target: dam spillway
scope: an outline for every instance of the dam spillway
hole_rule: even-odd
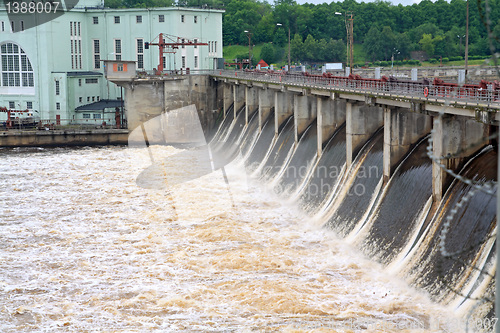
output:
[[[277,84],[214,75],[215,81],[206,81],[214,93],[197,107],[205,112],[210,102],[224,114],[224,122],[211,144],[214,149],[239,146],[248,173],[257,178],[283,199],[295,202],[313,219],[337,232],[396,275],[425,290],[437,301],[459,309],[465,317],[486,318],[492,318],[495,261],[494,238],[496,227],[495,191],[488,185],[496,183],[496,143],[489,135],[497,132],[496,116],[489,111],[452,107],[445,102],[438,112],[439,106],[397,98],[380,100],[369,96],[355,96],[313,88]],[[160,110],[168,112],[170,100],[166,97]],[[164,83],[164,96],[168,95],[169,85]],[[488,172],[473,166],[486,165]],[[450,177],[445,169],[459,176]],[[463,183],[465,178],[473,182]]]

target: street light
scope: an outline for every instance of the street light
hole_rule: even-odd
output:
[[[291,46],[290,27],[288,27],[288,72],[291,72]],[[280,23],[275,24],[278,26],[282,26],[282,24]]]
[[[392,53],[391,62],[391,69],[393,68],[394,58],[394,54],[400,54],[400,51],[395,48],[394,48]]]
[[[465,35],[457,35],[457,36],[460,40],[460,55],[462,52],[462,38],[464,38],[467,36]]]
[[[352,71],[353,61],[353,20],[354,20],[352,11],[347,11],[344,13],[345,17],[345,23],[347,35],[347,59],[346,61]],[[335,15],[342,15],[342,13],[340,12],[335,12]]]
[[[252,60],[251,45],[251,39],[252,33],[246,30],[244,31],[247,35],[249,40],[249,69],[251,69]]]

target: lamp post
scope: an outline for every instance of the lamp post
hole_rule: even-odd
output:
[[[460,42],[459,47],[460,45],[459,51],[460,49],[460,54],[462,54],[462,38],[464,38],[467,36],[465,35],[457,35],[458,39],[459,37]]]
[[[466,3],[466,26],[465,45],[465,82],[467,81],[468,67],[468,39],[469,33],[469,1],[467,0]]]
[[[252,33],[246,30],[244,31],[247,35],[249,40],[249,69],[251,69],[252,63],[252,54],[251,39]]]
[[[291,42],[290,31],[290,27],[288,27],[288,72],[291,72]],[[280,23],[275,24],[278,26],[282,26],[282,24]]]
[[[393,68],[394,58],[394,54],[400,54],[400,51],[395,48],[394,48],[392,53],[391,62],[391,69]]]
[[[345,23],[347,35],[347,57],[346,61],[352,72],[353,60],[353,20],[354,20],[352,11],[347,11],[344,13],[345,17]],[[335,12],[335,15],[342,15],[342,13],[340,12]]]

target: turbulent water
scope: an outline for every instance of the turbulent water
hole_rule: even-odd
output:
[[[295,209],[280,202],[275,196],[248,182],[242,168],[235,161],[227,171],[230,182],[227,186],[219,172],[161,190],[150,190],[137,186],[136,177],[152,163],[146,149],[117,147],[71,149],[26,149],[0,150],[0,332],[42,331],[150,331],[173,332],[181,331],[218,332],[241,331],[422,332],[460,332],[452,310],[435,305],[364,257],[329,231],[318,226]],[[176,148],[155,146],[151,148],[156,160],[167,166],[180,151]],[[179,173],[189,172],[191,165],[188,160],[177,166]]]

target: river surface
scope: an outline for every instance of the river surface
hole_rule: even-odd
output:
[[[261,186],[249,183],[237,165],[228,168],[229,187],[219,172],[160,190],[140,188],[135,179],[152,162],[146,149],[119,147],[102,148],[0,149],[0,332],[104,331],[109,332],[250,332],[458,332],[452,310],[431,303],[427,298],[390,275],[380,266],[364,258],[358,251],[298,212],[293,205],[280,201]],[[151,148],[155,159],[164,164],[175,163],[180,172],[188,172],[193,166],[187,161],[175,162],[173,156],[180,152],[177,148],[156,146]]]

